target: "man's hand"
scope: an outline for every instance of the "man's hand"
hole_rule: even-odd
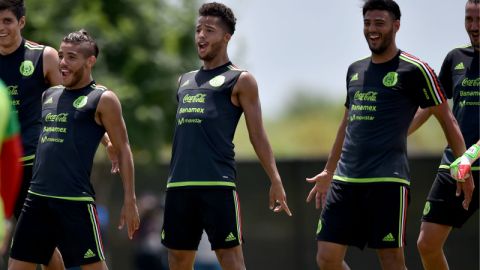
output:
[[[135,202],[136,201],[125,201],[122,207],[119,225],[118,228],[120,230],[124,227],[125,223],[127,226],[129,240],[133,239],[133,236],[136,230],[138,230],[140,223],[139,215],[137,206]]]
[[[276,213],[283,211],[284,211],[288,214],[286,215],[292,216],[292,214],[287,204],[286,198],[286,194],[282,185],[281,182],[280,183],[276,183],[271,185],[269,195],[269,208],[275,212]]]
[[[330,186],[332,180],[333,174],[332,172],[325,170],[311,178],[306,178],[306,181],[310,183],[315,183],[315,185],[311,190],[308,195],[306,201],[309,202],[315,197],[315,203],[316,209],[319,209],[325,205],[325,203],[326,195]]]
[[[461,182],[457,181],[457,185],[456,194],[457,197],[461,195],[462,191],[464,195],[464,201],[463,199],[462,205],[465,210],[468,210],[469,205],[472,199],[473,193],[475,187],[472,176],[468,176],[464,181],[465,182]]]

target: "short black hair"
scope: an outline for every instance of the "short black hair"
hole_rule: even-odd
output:
[[[468,0],[467,2],[474,4],[480,4],[480,0]]]
[[[96,57],[98,57],[99,51],[99,49],[95,40],[90,36],[86,30],[82,29],[79,30],[74,32],[70,33],[63,38],[62,42],[67,43],[80,44],[84,44],[84,43],[88,45],[84,53],[87,57],[94,55]]]
[[[17,19],[18,20],[26,14],[26,9],[23,0],[0,0],[0,11],[7,10],[11,11],[16,17]]]
[[[222,3],[213,2],[211,3],[206,3],[202,5],[199,9],[199,16],[210,16],[219,17],[226,27],[227,28],[227,32],[231,34],[232,36],[235,31],[236,19],[231,9]]]
[[[364,17],[367,11],[375,10],[379,10],[388,11],[392,16],[394,20],[400,20],[401,16],[400,8],[396,2],[392,0],[367,0],[364,5],[363,8],[363,15]]]

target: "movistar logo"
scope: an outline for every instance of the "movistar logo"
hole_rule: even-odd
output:
[[[184,82],[180,87],[183,87],[188,85],[190,81],[188,80]]]
[[[396,72],[388,72],[386,76],[383,79],[383,84],[387,87],[392,87],[396,85],[398,81],[398,73]]]
[[[44,103],[45,104],[52,104],[53,102],[53,98],[51,97],[47,99]]]
[[[430,211],[431,207],[430,202],[427,201],[424,207],[423,211],[423,215],[427,215]]]
[[[86,259],[91,258],[96,256],[94,252],[90,249],[88,249],[84,255],[85,260]]]
[[[208,94],[204,94],[198,93],[200,94],[192,95],[186,94],[183,99],[183,103],[205,103],[205,99],[207,95]]]
[[[162,230],[161,235],[161,239],[164,240],[165,238],[165,232],[166,231]]]
[[[359,77],[358,73],[356,73],[351,77],[350,82],[355,81],[359,79]]]
[[[225,242],[233,241],[237,239],[233,234],[231,231],[227,237],[226,236]]]
[[[214,87],[219,87],[224,84],[226,78],[224,77],[226,76],[219,75],[215,77],[209,81],[210,85]]]
[[[392,234],[393,233],[389,233],[389,234],[385,236],[382,240],[382,241],[387,242],[391,242],[395,241],[395,239]]]
[[[454,70],[461,70],[465,69],[463,62],[461,62],[455,66]]]
[[[21,63],[19,70],[22,75],[27,77],[32,75],[33,74],[35,69],[32,61],[28,60],[26,60]]]
[[[82,96],[78,97],[73,103],[73,106],[78,109],[82,108],[83,107],[87,104],[88,98],[88,96]]]
[[[466,100],[462,100],[464,101],[460,101],[459,104],[460,107],[464,107],[466,104]]]

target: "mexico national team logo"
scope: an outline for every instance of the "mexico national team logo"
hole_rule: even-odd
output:
[[[78,97],[73,103],[73,106],[78,109],[83,107],[87,104],[88,98],[87,96],[82,96]]]
[[[389,72],[383,79],[383,84],[387,87],[392,87],[396,85],[398,80],[398,73],[394,72]]]
[[[213,78],[209,81],[210,85],[214,87],[219,87],[224,84],[226,78],[224,76],[220,75],[218,76],[217,76]]]
[[[32,61],[28,60],[26,60],[21,63],[19,70],[22,75],[27,77],[32,75],[33,74],[35,69]]]

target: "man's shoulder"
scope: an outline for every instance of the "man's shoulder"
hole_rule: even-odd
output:
[[[414,55],[404,51],[401,51],[400,55],[399,56],[400,62],[400,66],[403,66],[403,72],[413,71],[416,72],[420,72],[423,74],[434,74],[434,72],[427,62],[424,61],[420,58]]]
[[[26,49],[33,50],[43,51],[44,50],[46,46],[29,40],[25,40],[25,44],[24,45]]]
[[[463,57],[467,55],[472,55],[474,51],[472,45],[462,45],[464,46],[459,46],[449,51],[446,57],[446,58],[450,58]]]
[[[349,69],[362,67],[368,64],[371,60],[371,56],[365,56],[356,60],[350,64]]]

